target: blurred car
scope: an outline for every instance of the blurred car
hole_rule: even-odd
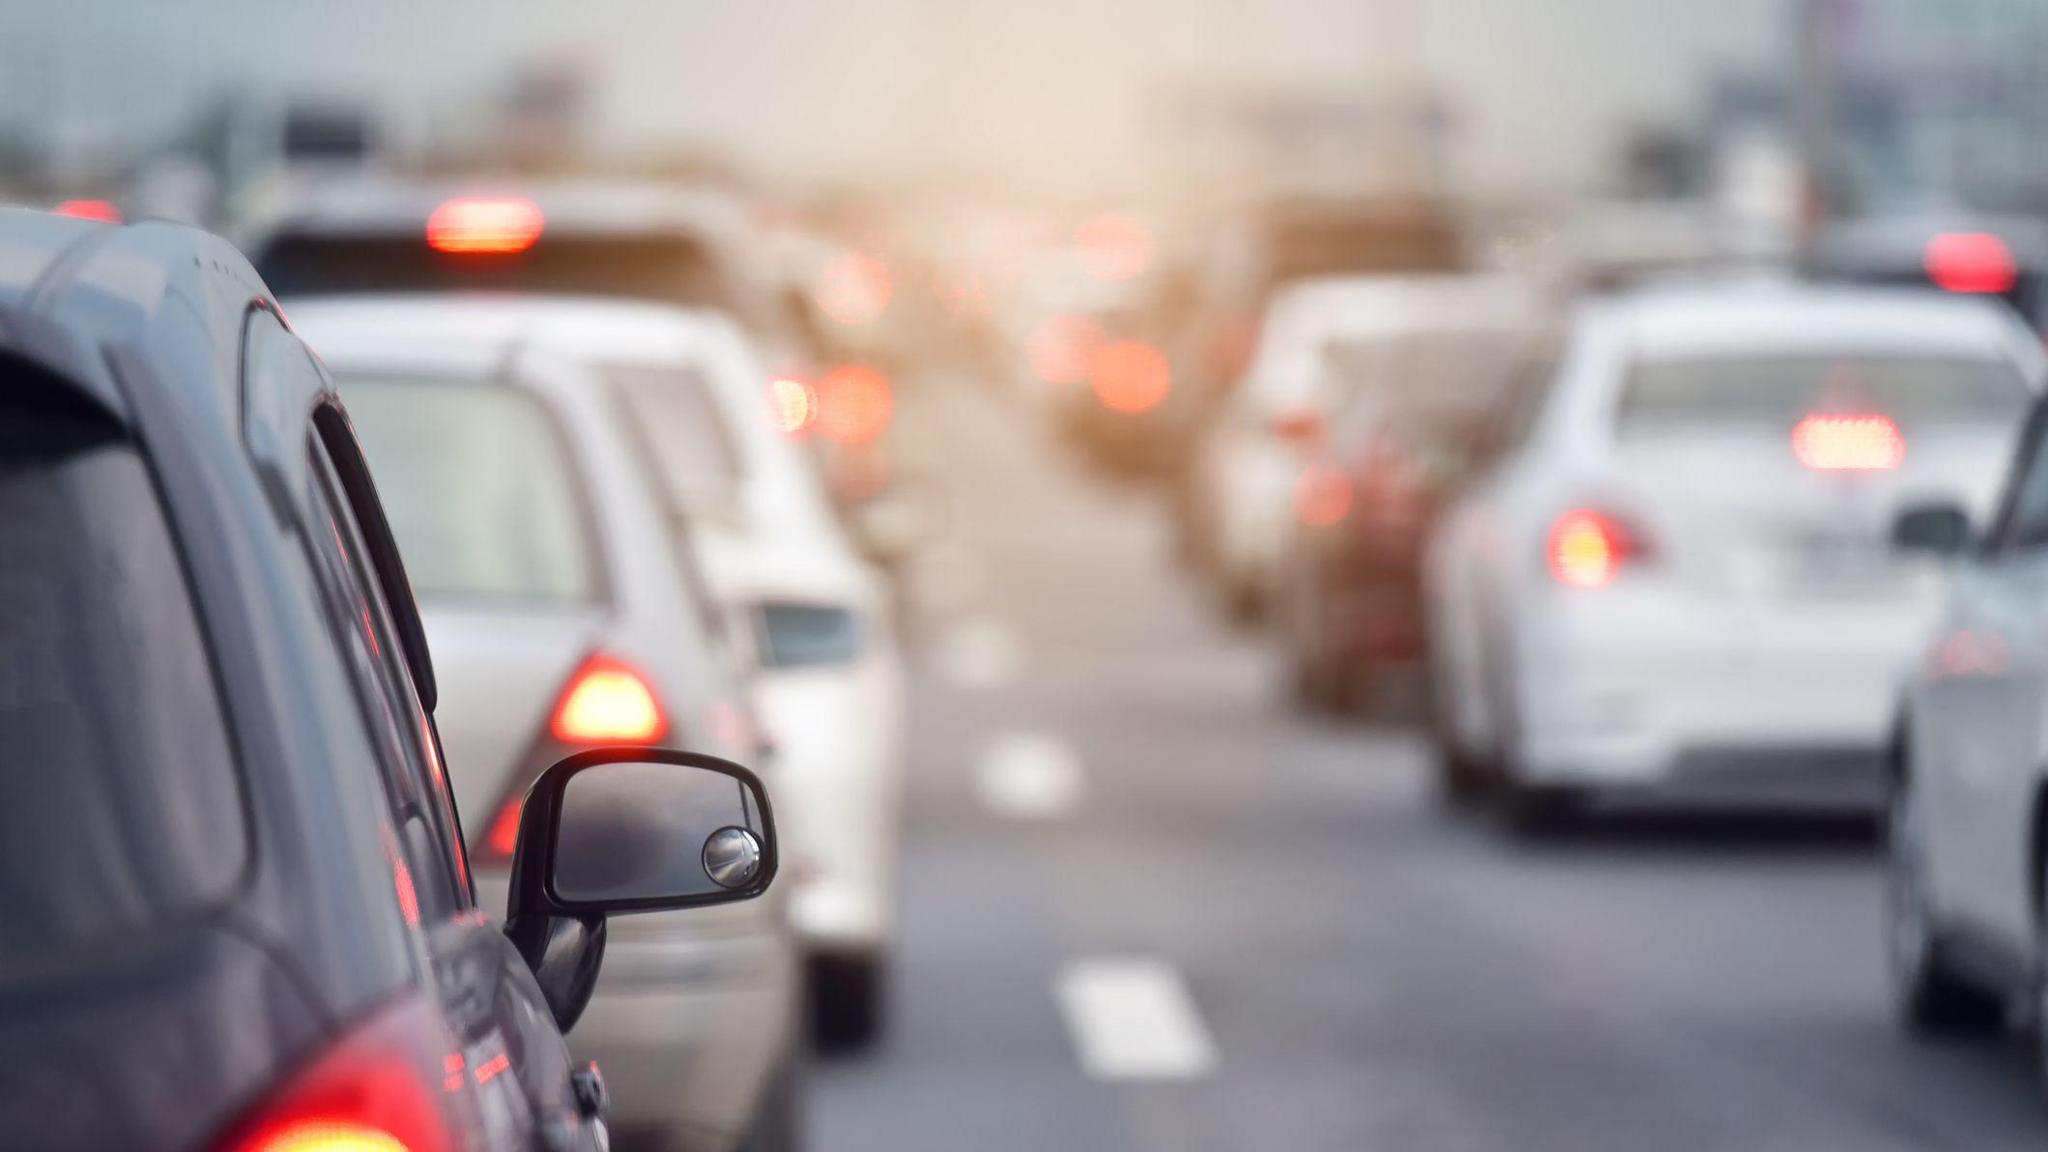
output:
[[[1984,509],[2042,366],[2039,346],[2005,310],[1976,301],[1877,289],[1803,289],[1787,283],[1738,282],[1645,290],[1580,306],[1559,349],[1527,363],[1483,443],[1489,466],[1446,515],[1424,562],[1444,782],[1454,794],[1488,778],[1505,782],[1512,812],[1538,823],[1580,799],[1649,794],[1681,799],[1873,805],[1898,679],[1931,609],[1928,584],[1884,547],[1890,515],[1902,502],[1936,496]]]
[[[2003,300],[2036,331],[2048,329],[2048,231],[2035,220],[1928,211],[1878,214],[1835,221],[1818,230],[1800,257],[1804,272],[1815,280],[1914,287]]]
[[[293,319],[331,365],[385,493],[393,530],[405,553],[442,677],[440,723],[451,754],[450,778],[461,809],[477,814],[469,845],[481,891],[507,884],[525,792],[541,767],[581,748],[665,743],[732,758],[763,748],[741,673],[741,651],[703,581],[644,451],[653,434],[715,444],[683,412],[647,406],[668,394],[663,374],[688,372],[649,353],[689,347],[691,319],[647,304],[515,298],[371,297],[291,301]],[[574,1051],[601,1062],[613,1087],[615,1138],[714,1147],[794,1147],[801,1108],[797,956],[780,899],[715,912],[638,918],[611,931],[611,963],[597,985]]]
[[[791,861],[790,914],[808,952],[810,999],[821,1039],[836,1047],[869,1041],[882,1024],[889,954],[895,937],[896,860],[904,778],[906,693],[888,582],[862,559],[789,428],[789,399],[802,406],[817,392],[791,392],[785,379],[773,382],[744,335],[721,317],[648,309],[589,316],[580,338],[588,356],[601,359],[641,435],[637,439],[669,509],[704,572],[710,596],[755,653],[754,702],[776,753],[776,783]]]
[[[1426,649],[1420,572],[1423,548],[1441,509],[1471,477],[1475,451],[1518,352],[1533,339],[1537,298],[1513,283],[1496,282],[1456,308],[1413,310],[1383,331],[1326,347],[1322,371],[1333,379],[1320,390],[1338,398],[1325,441],[1300,471],[1292,497],[1293,522],[1276,587],[1276,620],[1296,699],[1310,709],[1341,712],[1364,697],[1375,708],[1413,697]],[[1419,288],[1432,295],[1446,285]]]
[[[2048,407],[2036,402],[2006,476],[2001,497],[1990,510],[1937,499],[1902,512],[1893,536],[1900,547],[1945,559],[1948,569],[1939,620],[1906,676],[1892,745],[1887,808],[1887,951],[1897,1012],[1907,1030],[1921,1034],[1987,1033],[2003,1027],[2015,1002],[2024,1005],[2039,1026],[2048,996],[2048,929],[2042,897],[2048,878],[2048,780],[2042,755],[2043,672],[2048,666],[2048,596]],[[2040,1043],[2048,1056],[2048,1029],[2040,1029]]]
[[[1481,315],[1499,307],[1503,284],[1479,278],[1373,276],[1305,281],[1279,293],[1261,325],[1258,345],[1243,383],[1233,392],[1197,450],[1188,499],[1201,508],[1200,555],[1234,617],[1248,620],[1260,612],[1273,593],[1295,516],[1294,501],[1302,473],[1323,445],[1332,406],[1344,400],[1331,390],[1343,380],[1324,371],[1331,348],[1384,336],[1472,309]]]
[[[386,516],[335,391],[244,260],[217,238],[164,225],[117,228],[0,211],[0,466],[0,664],[8,669],[0,729],[12,754],[0,781],[0,874],[9,893],[0,1046],[13,1070],[0,1089],[0,1145],[58,1151],[132,1148],[265,1152],[312,1148],[604,1149],[604,1087],[593,1069],[575,1069],[560,1033],[576,1022],[600,968],[608,914],[746,899],[773,880],[775,855],[764,795],[743,769],[648,748],[553,765],[534,788],[536,820],[514,831],[519,872],[504,932],[478,909],[436,730],[437,678]],[[719,836],[725,847],[719,881],[696,862]],[[691,824],[664,819],[688,796]]]
[[[428,181],[372,173],[331,178],[278,193],[277,202],[251,214],[234,236],[279,296],[462,291],[486,291],[631,298],[724,312],[745,327],[780,371],[807,372],[810,340],[807,317],[795,312],[746,205],[727,194],[706,188],[613,179],[559,179]]]

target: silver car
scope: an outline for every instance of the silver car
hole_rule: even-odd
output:
[[[480,890],[504,885],[520,800],[538,768],[581,746],[660,743],[759,764],[761,750],[735,643],[676,536],[600,352],[579,336],[590,317],[614,308],[643,315],[652,306],[533,298],[425,296],[294,302],[293,323],[326,358],[348,402],[415,584],[443,687],[439,718]],[[612,925],[604,973],[576,1036],[575,1053],[598,1060],[611,1087],[616,1144],[650,1141],[698,1148],[791,1147],[801,1104],[796,1095],[798,964],[781,899],[755,904],[622,920]],[[502,907],[502,895],[484,895],[483,907]]]

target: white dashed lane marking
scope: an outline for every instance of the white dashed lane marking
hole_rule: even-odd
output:
[[[1083,960],[1066,966],[1053,989],[1085,1074],[1102,1080],[1181,1080],[1206,1076],[1214,1071],[1220,1059],[1215,1044],[1178,970],[1163,961],[1145,958]]]

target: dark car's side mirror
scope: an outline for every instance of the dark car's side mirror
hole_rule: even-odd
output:
[[[1921,552],[1943,557],[1953,557],[1967,550],[1974,542],[1974,531],[1967,513],[1959,506],[1948,503],[1932,503],[1910,507],[1901,512],[1894,521],[1891,537],[1894,548],[1903,551]]]
[[[762,782],[746,768],[714,757],[663,749],[619,747],[589,750],[552,765],[530,789],[523,804],[510,881],[506,931],[534,971],[559,1024],[566,1032],[587,1004],[602,956],[606,916],[674,910],[747,900],[765,893],[776,873],[778,854],[771,810]]]

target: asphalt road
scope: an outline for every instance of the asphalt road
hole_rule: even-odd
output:
[[[1540,845],[1517,842],[1483,821],[1446,812],[1428,788],[1426,748],[1409,734],[1305,719],[1290,710],[1262,642],[1223,627],[1170,563],[1164,519],[1145,494],[1090,480],[1014,411],[968,399],[918,404],[905,416],[957,499],[953,540],[920,569],[922,644],[903,873],[904,915],[892,1028],[876,1051],[815,1068],[810,1138],[821,1152],[1047,1149],[1339,1149],[1395,1152],[1992,1149],[2040,1147],[2048,1122],[2025,1038],[1988,1045],[1914,1046],[1894,1031],[1884,1000],[1875,845],[1859,826],[1670,819],[1605,824]]]

